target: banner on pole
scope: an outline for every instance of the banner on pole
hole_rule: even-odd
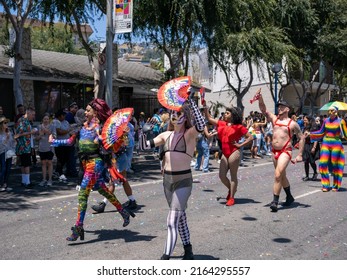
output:
[[[115,32],[116,34],[133,32],[132,31],[133,21],[133,1],[131,0],[114,0],[114,26]]]

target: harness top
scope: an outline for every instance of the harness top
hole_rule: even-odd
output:
[[[279,118],[277,118],[274,124],[274,128],[276,126],[283,127],[287,127],[288,131],[288,135],[289,137],[287,141],[282,148],[283,149],[277,150],[273,149],[274,157],[277,160],[280,156],[282,153],[286,153],[289,157],[291,160],[291,153],[290,155],[289,151],[292,151],[292,147],[288,147],[289,144],[291,140],[291,136],[290,125],[292,121],[292,119],[287,123],[289,124],[285,124],[277,123],[277,122]]]

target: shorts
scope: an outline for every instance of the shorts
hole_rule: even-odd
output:
[[[32,163],[31,158],[31,153],[27,153],[19,155],[22,168],[23,167],[30,167]]]
[[[120,172],[128,170],[127,169],[127,164],[128,162],[127,155],[125,152],[123,153],[117,158],[116,162],[118,171]]]
[[[47,151],[49,152],[39,152],[40,159],[43,160],[52,160],[54,156],[54,153],[51,151]]]

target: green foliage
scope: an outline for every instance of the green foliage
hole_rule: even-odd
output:
[[[40,27],[32,28],[31,32],[32,48],[37,49],[66,53],[74,53],[74,48],[73,35],[69,28],[64,27],[64,25],[60,24],[55,24],[52,28],[44,27]]]

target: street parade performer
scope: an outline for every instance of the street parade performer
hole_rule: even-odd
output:
[[[130,215],[135,218],[135,214],[128,210],[124,209],[114,194],[110,192],[105,183],[102,173],[107,163],[103,159],[103,154],[105,154],[105,150],[102,146],[101,131],[101,126],[112,114],[112,112],[104,100],[100,99],[94,99],[87,105],[85,113],[86,121],[79,132],[79,155],[83,167],[84,173],[78,196],[78,210],[77,219],[75,225],[71,228],[72,232],[71,236],[67,237],[66,240],[71,241],[76,241],[80,236],[80,240],[84,240],[84,230],[83,225],[87,207],[88,198],[92,189],[96,190],[110,201],[117,209],[123,220],[123,227],[126,227],[130,222]],[[75,141],[77,135],[72,135],[69,139],[63,140],[54,139],[51,134],[50,139],[52,146],[72,145]]]
[[[319,170],[321,177],[322,191],[327,192],[331,190],[334,191],[339,191],[342,182],[344,165],[345,162],[344,149],[340,138],[347,136],[347,129],[345,120],[338,117],[338,109],[335,105],[328,108],[329,117],[325,119],[320,129],[321,130],[310,132],[310,137],[312,141],[318,141],[322,140],[320,155]],[[330,183],[329,172],[333,177],[333,185],[334,186],[330,187]]]
[[[273,148],[272,151],[273,155],[272,156],[275,172],[273,190],[273,200],[270,204],[270,208],[273,212],[277,212],[278,208],[279,198],[282,187],[286,194],[286,201],[281,205],[288,206],[294,202],[294,198],[291,193],[290,186],[286,173],[286,169],[292,157],[292,149],[291,138],[295,133],[299,140],[299,152],[295,159],[291,163],[301,162],[305,139],[300,129],[299,125],[288,116],[290,109],[289,105],[285,100],[280,101],[276,104],[278,107],[278,114],[277,116],[267,110],[261,92],[260,88],[256,93],[256,97],[259,101],[259,107],[261,111],[273,125],[273,140],[272,144]]]
[[[167,224],[168,234],[165,249],[161,259],[168,260],[174,250],[177,239],[177,230],[184,246],[184,254],[183,259],[188,260],[194,259],[185,209],[187,208],[187,202],[191,194],[193,180],[190,165],[196,144],[196,139],[199,133],[203,132],[205,125],[205,120],[196,104],[192,99],[194,92],[188,89],[188,102],[183,103],[179,110],[174,110],[170,112],[170,121],[168,130],[163,132],[151,140],[147,140],[145,135],[153,126],[152,122],[145,124],[140,135],[139,143],[142,150],[148,150],[164,144],[160,157],[163,161],[162,165],[163,171],[163,183],[165,196],[170,208],[167,218]]]

